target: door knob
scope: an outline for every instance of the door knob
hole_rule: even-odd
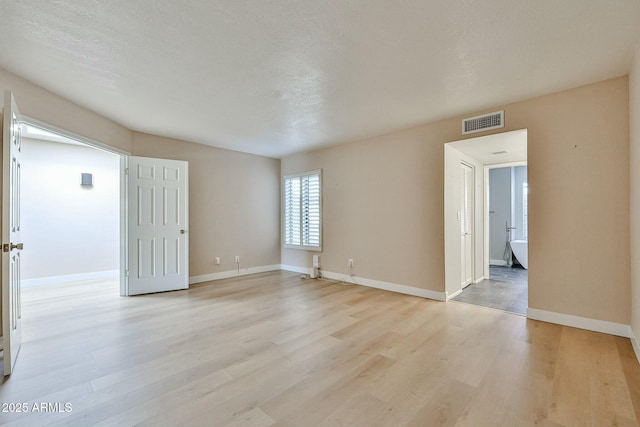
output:
[[[22,243],[15,244],[11,243],[9,244],[3,244],[2,247],[3,252],[9,252],[14,249],[22,250],[24,248],[24,244]]]
[[[184,234],[187,232],[183,229],[181,229],[180,232],[180,234]]]

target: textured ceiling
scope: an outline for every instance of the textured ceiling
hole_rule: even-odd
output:
[[[527,129],[513,131],[500,133],[457,141],[447,144],[479,162],[484,165],[492,165],[497,164],[527,161]]]
[[[299,0],[219,0],[215,1],[151,0],[0,0],[0,66],[132,129],[257,154],[275,157],[369,136],[627,74],[635,44],[640,38],[640,0],[441,0],[361,0],[339,1]]]

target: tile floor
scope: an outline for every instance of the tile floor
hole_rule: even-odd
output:
[[[472,284],[465,288],[463,292],[452,300],[467,303],[502,310],[519,314],[526,315],[526,311],[528,303],[528,271],[520,267],[508,267],[490,266],[490,278],[482,281],[476,284]]]

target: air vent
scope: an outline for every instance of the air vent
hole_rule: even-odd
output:
[[[467,134],[505,127],[504,126],[504,111],[500,111],[469,118],[462,120],[462,135]]]

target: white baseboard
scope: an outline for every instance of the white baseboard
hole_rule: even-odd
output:
[[[567,326],[628,338],[632,338],[633,334],[630,325],[594,319],[554,312],[531,308],[527,308],[527,318]]]
[[[271,265],[254,267],[244,268],[240,268],[240,271],[236,270],[226,271],[202,275],[196,276],[191,276],[189,279],[189,284],[195,284],[204,282],[217,280],[240,276],[273,271],[277,271],[281,269],[279,264],[275,265]]]
[[[446,293],[446,300],[449,301],[449,300],[454,298],[459,295],[462,294],[463,290],[464,289],[461,289],[457,291],[450,294]]]
[[[21,280],[21,287],[27,287],[49,285],[88,280],[107,279],[119,279],[120,270],[110,270],[108,271],[103,271],[86,273],[69,275],[45,277],[44,278],[26,279]]]
[[[281,264],[283,265],[280,265],[281,270],[284,270],[298,273],[311,275],[313,271],[313,268],[308,268],[296,266]]]
[[[490,259],[490,265],[499,266],[507,266],[507,262],[503,260],[500,260]]]
[[[337,273],[321,270],[322,277],[334,280],[338,280],[346,282],[365,286],[390,291],[415,296],[442,301],[446,301],[446,292],[440,292],[404,285],[385,282],[377,280],[364,278],[357,276],[350,276],[346,274]]]
[[[471,283],[467,284],[463,288],[451,293],[445,292],[446,296],[446,301],[448,301],[454,298],[463,293],[464,289],[465,289],[471,285]],[[485,280],[485,276],[479,278],[472,282],[474,284],[480,283],[481,281]]]
[[[639,363],[640,363],[640,344],[632,328],[631,332],[631,336],[632,335],[630,338],[634,351]]]

